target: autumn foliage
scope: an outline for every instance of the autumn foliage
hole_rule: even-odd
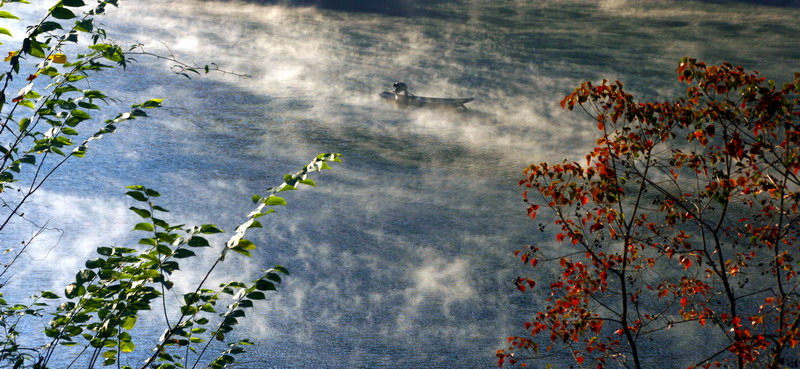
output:
[[[561,101],[561,107],[571,110],[578,108],[592,115],[600,135],[595,148],[579,161],[530,165],[521,184],[530,217],[555,224],[555,242],[526,247],[514,253],[522,262],[534,268],[530,276],[516,279],[517,289],[547,297],[525,325],[527,335],[508,338],[508,347],[497,351],[499,365],[544,366],[537,356],[548,350],[568,350],[579,367],[675,367],[642,347],[670,350],[673,329],[691,329],[702,348],[682,355],[689,367],[779,368],[800,356],[800,295],[798,226],[800,221],[800,111],[799,107],[800,73],[795,73],[794,80],[779,87],[755,73],[726,63],[714,67],[685,57],[677,69],[678,80],[687,84],[686,97],[669,102],[640,103],[624,90],[621,82],[584,83]]]

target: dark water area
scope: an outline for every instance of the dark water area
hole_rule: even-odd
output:
[[[175,223],[212,223],[232,231],[252,208],[250,198],[323,152],[341,152],[344,162],[313,178],[319,186],[285,194],[290,205],[262,221],[265,227],[250,238],[260,246],[252,260],[236,259],[213,282],[248,278],[275,264],[283,264],[293,273],[240,332],[257,342],[243,367],[342,368],[486,368],[495,366],[494,350],[504,346],[508,336],[524,334],[522,324],[544,299],[544,288],[522,295],[515,290],[512,279],[527,272],[511,253],[527,244],[559,248],[549,230],[542,233],[528,217],[517,183],[528,163],[583,157],[595,138],[594,125],[582,113],[563,111],[557,103],[583,80],[618,79],[643,100],[669,100],[681,94],[674,71],[680,58],[689,55],[715,64],[726,60],[780,81],[800,70],[796,2],[591,1],[310,1],[288,6],[266,1],[124,1],[105,21],[114,39],[145,44],[156,52],[165,42],[179,57],[248,74],[249,78],[210,75],[190,80],[169,73],[170,65],[142,59],[127,71],[107,73],[94,81],[120,100],[110,112],[147,98],[165,98],[165,107],[152,113],[152,118],[125,125],[114,135],[95,142],[95,154],[69,164],[36,199],[29,212],[68,232],[43,236],[8,286],[59,289],[96,247],[131,242],[129,230],[137,220],[123,194],[125,185],[141,184],[158,189]],[[475,97],[467,111],[394,108],[376,96],[401,79],[419,96]],[[686,367],[696,347],[693,328],[676,328],[675,349],[649,348],[643,357],[659,367]],[[552,354],[539,364],[562,368],[574,362],[569,354]],[[179,288],[188,288],[194,269],[186,267]],[[20,236],[31,231],[24,225],[17,226]],[[535,276],[546,282],[548,269]]]

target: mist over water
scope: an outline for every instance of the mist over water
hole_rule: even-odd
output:
[[[618,79],[643,99],[671,99],[680,91],[673,72],[681,56],[693,56],[712,64],[728,60],[781,82],[800,69],[798,9],[736,2],[712,3],[689,1],[462,1],[377,3],[369,8],[321,5],[289,7],[266,2],[143,0],[123,3],[104,19],[115,40],[144,43],[148,50],[165,52],[162,42],[182,59],[218,63],[223,69],[246,73],[251,77],[207,76],[190,80],[170,74],[168,65],[143,59],[124,73],[109,73],[94,82],[122,101],[118,110],[147,98],[165,98],[165,107],[150,114],[155,118],[127,123],[114,135],[97,142],[87,159],[74,161],[38,196],[28,213],[67,231],[59,240],[57,231],[40,238],[31,253],[43,261],[29,260],[9,284],[33,281],[44,289],[61,285],[96,247],[129,242],[136,219],[122,195],[125,185],[141,184],[158,189],[174,223],[211,222],[232,231],[251,209],[250,196],[263,191],[322,152],[342,152],[344,162],[314,178],[319,187],[287,193],[288,207],[264,219],[265,230],[255,230],[250,237],[260,247],[252,260],[237,259],[215,280],[250,279],[260,270],[281,263],[293,272],[257,316],[249,316],[244,328],[258,344],[250,354],[253,367],[493,367],[495,352],[509,335],[523,334],[522,324],[546,290],[520,295],[511,280],[525,272],[511,254],[525,244],[557,245],[549,232],[540,233],[528,218],[516,184],[528,163],[582,158],[595,139],[593,124],[581,113],[562,111],[557,103],[583,80]],[[377,97],[395,81],[405,81],[415,95],[441,97],[474,97],[468,111],[397,109]],[[687,357],[669,357],[655,347],[644,355],[683,365]],[[572,359],[555,355],[546,361],[560,368]],[[21,239],[31,231],[20,225]]]

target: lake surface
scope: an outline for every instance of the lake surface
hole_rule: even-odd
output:
[[[281,263],[293,273],[244,329],[257,342],[244,367],[353,368],[494,367],[494,350],[505,345],[506,336],[524,334],[522,322],[544,296],[517,293],[511,279],[528,272],[511,254],[525,244],[558,246],[550,232],[541,233],[528,217],[516,184],[528,163],[583,157],[594,138],[593,125],[581,113],[562,111],[557,103],[583,80],[618,79],[642,99],[669,100],[681,92],[674,71],[681,56],[692,56],[712,64],[727,61],[760,71],[768,78],[784,82],[800,69],[799,8],[746,2],[650,1],[405,1],[358,6],[347,2],[317,7],[288,7],[260,2],[168,1],[123,2],[104,19],[113,37],[126,43],[143,42],[148,50],[165,53],[162,41],[180,58],[248,74],[249,78],[213,75],[189,80],[169,73],[169,64],[142,59],[125,73],[111,72],[93,81],[121,101],[118,110],[147,98],[165,98],[165,107],[151,113],[153,118],[124,124],[115,135],[99,140],[88,158],[73,162],[53,179],[28,210],[39,221],[66,230],[61,238],[55,230],[38,239],[30,258],[8,283],[12,289],[33,286],[58,289],[95,247],[129,242],[137,216],[126,209],[133,204],[123,196],[125,185],[141,184],[158,189],[174,223],[213,223],[232,231],[252,208],[250,196],[272,186],[322,152],[341,152],[344,162],[313,178],[319,187],[286,193],[289,206],[261,222],[266,226],[249,237],[260,246],[252,260],[235,259],[215,281],[252,278],[259,270]],[[415,95],[476,98],[467,111],[396,109],[377,98],[396,81],[405,81]],[[652,348],[644,356],[684,365],[685,356]],[[572,358],[554,354],[541,363],[563,368]],[[15,228],[23,237],[31,232],[21,225]]]

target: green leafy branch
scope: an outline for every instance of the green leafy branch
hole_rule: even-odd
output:
[[[162,336],[155,352],[145,363],[142,368],[146,367],[152,363],[158,358],[171,362],[177,358],[166,353],[166,348],[174,344],[181,346],[184,342],[172,340],[173,335],[185,335],[184,329],[190,327],[194,324],[206,324],[206,320],[198,320],[197,314],[202,311],[210,311],[208,304],[214,305],[212,301],[216,301],[216,292],[203,288],[207,280],[220,263],[224,261],[227,253],[231,250],[248,257],[252,255],[252,251],[256,249],[256,245],[251,241],[244,238],[249,228],[262,228],[261,224],[257,219],[267,214],[275,212],[271,207],[275,206],[286,205],[286,200],[275,195],[280,192],[296,189],[300,183],[315,187],[315,182],[307,177],[310,172],[330,169],[329,162],[340,162],[340,154],[320,154],[298,172],[284,176],[284,181],[279,186],[267,189],[266,196],[253,195],[253,201],[258,204],[256,208],[248,214],[248,219],[237,227],[232,237],[226,242],[226,246],[192,293],[184,297],[185,304],[181,308],[182,314],[178,319]],[[219,340],[224,339],[224,332],[235,324],[237,316],[228,315],[213,336]],[[266,274],[253,283],[257,288],[271,285],[263,282],[268,280],[276,281],[274,271],[266,271]],[[223,292],[227,288],[238,288],[242,291],[248,291],[247,284],[223,285]],[[251,300],[261,296],[254,291],[244,292],[244,296]],[[234,309],[227,314],[234,314],[244,316],[244,310]],[[275,266],[274,270],[289,273],[283,267]],[[248,307],[246,303],[241,306],[242,300],[231,306],[240,307]],[[208,243],[202,238],[201,244]],[[197,306],[202,300],[203,306]]]
[[[146,248],[140,252],[134,247],[97,247],[98,258],[87,260],[84,269],[76,273],[74,281],[64,289],[65,301],[59,305],[44,332],[52,340],[40,349],[32,349],[33,354],[22,355],[16,346],[9,352],[21,358],[20,365],[33,361],[34,367],[46,368],[61,346],[74,346],[83,341],[84,348],[72,360],[73,365],[84,355],[87,368],[93,368],[99,363],[103,365],[119,365],[120,356],[136,350],[133,331],[141,313],[153,309],[160,299],[167,328],[159,339],[154,352],[140,368],[146,368],[159,360],[159,368],[189,367],[190,353],[195,355],[192,367],[198,366],[213,341],[225,341],[226,335],[235,329],[248,310],[255,307],[254,301],[265,299],[267,291],[275,291],[282,280],[280,274],[289,275],[289,270],[279,265],[263,271],[260,277],[248,283],[235,281],[221,284],[218,290],[203,287],[230,249],[248,257],[257,246],[244,238],[248,229],[262,227],[256,219],[275,211],[270,207],[283,205],[287,202],[276,194],[303,185],[316,186],[307,174],[329,168],[328,162],[339,162],[339,154],[321,154],[295,174],[285,176],[283,184],[267,190],[266,197],[255,196],[254,200],[258,205],[220,251],[219,255],[192,292],[185,293],[176,318],[173,322],[168,317],[174,313],[166,302],[166,290],[173,289],[172,274],[180,270],[180,260],[197,256],[196,251],[211,247],[205,236],[223,232],[212,223],[190,227],[170,224],[159,215],[169,211],[153,202],[161,193],[143,186],[129,186],[126,194],[144,206],[131,206],[131,210],[143,219],[132,230],[146,234],[137,244]],[[228,348],[210,363],[210,367],[223,367],[235,362],[235,355],[242,353],[249,340],[228,343]],[[205,328],[212,321],[207,314],[217,314],[217,304],[224,294],[234,299],[219,316],[219,321],[213,330]],[[44,292],[41,296],[48,299],[59,298],[51,292]],[[182,348],[184,352],[174,351],[172,347]]]

